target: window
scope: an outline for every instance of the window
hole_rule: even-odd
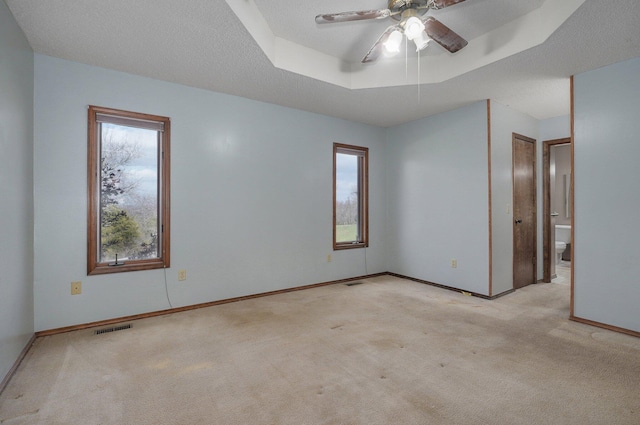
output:
[[[88,275],[169,267],[169,178],[170,118],[105,108],[89,106],[88,133]]]
[[[334,143],[334,185],[333,240],[334,250],[364,247],[368,247],[368,148],[346,145]]]

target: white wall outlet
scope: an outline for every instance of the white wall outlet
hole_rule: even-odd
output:
[[[327,262],[331,262],[332,260],[332,258],[331,254],[328,254],[327,257]]]
[[[187,273],[185,269],[182,269],[178,271],[178,280],[181,281],[185,281],[187,278],[186,272]]]
[[[82,282],[80,281],[73,281],[75,282],[71,282],[71,295],[78,295],[82,293]]]
[[[451,259],[451,268],[457,268],[457,259]]]

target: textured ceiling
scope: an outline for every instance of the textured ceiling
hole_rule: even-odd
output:
[[[89,64],[216,91],[384,127],[395,125],[448,110],[488,98],[540,119],[569,114],[569,76],[640,55],[640,2],[636,0],[587,0],[542,44],[440,83],[365,89],[348,89],[275,67],[226,2],[206,0],[105,0],[98,2],[87,0],[5,0],[28,39],[35,52]],[[348,61],[359,60],[387,24],[376,22],[358,22],[318,26],[313,21],[315,14],[353,10],[382,8],[385,2],[366,0],[341,0],[285,2],[281,0],[256,0],[256,5],[272,33],[299,44]],[[542,0],[469,0],[432,14],[464,37],[472,39],[538,7]],[[563,0],[546,0],[560,4]],[[385,67],[385,62],[373,65]]]

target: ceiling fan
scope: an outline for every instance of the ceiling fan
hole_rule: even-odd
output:
[[[432,16],[423,16],[431,9],[442,9],[460,3],[466,0],[388,0],[388,9],[356,11],[317,15],[315,19],[316,23],[321,24],[363,20],[391,18],[400,22],[387,28],[363,58],[362,63],[375,61],[383,51],[394,53],[398,52],[401,44],[403,34],[416,45],[416,52],[422,51],[427,46],[430,39],[436,42],[451,53],[457,52],[468,44],[466,40]]]

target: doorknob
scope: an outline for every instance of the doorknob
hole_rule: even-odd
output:
[[[520,219],[516,219],[515,222],[515,224],[521,224],[522,222],[522,220]]]

